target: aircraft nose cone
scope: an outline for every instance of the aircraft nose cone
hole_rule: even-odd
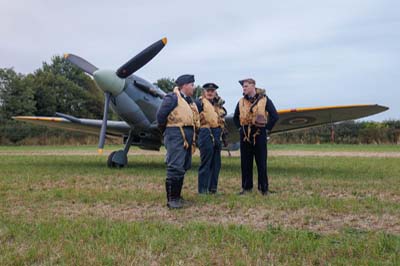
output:
[[[93,76],[96,83],[99,88],[105,92],[108,92],[115,96],[119,94],[123,91],[125,84],[125,79],[119,78],[113,70],[109,70],[101,69],[103,70],[98,70],[93,73]]]

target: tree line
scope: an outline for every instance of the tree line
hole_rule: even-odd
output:
[[[381,122],[359,121],[349,121],[331,125],[326,125],[314,128],[304,129],[304,130],[282,133],[278,135],[274,135],[271,139],[271,143],[282,144],[319,144],[326,143],[349,144],[400,144],[400,120],[390,120]]]
[[[0,145],[19,144],[94,144],[98,141],[96,136],[32,125],[13,120],[12,116],[24,115],[47,116],[52,116],[57,112],[64,113],[78,117],[101,119],[103,110],[104,95],[96,86],[93,80],[61,56],[54,56],[50,63],[44,62],[40,68],[31,73],[25,75],[17,72],[12,68],[0,68]],[[395,143],[400,144],[400,121],[386,121],[382,122],[347,122],[334,125],[334,143]],[[328,143],[332,141],[331,125],[308,129],[301,131],[284,133],[273,137],[271,142],[278,143]],[[174,79],[168,78],[162,78],[153,83],[166,92],[171,92],[175,86]],[[196,86],[195,97],[200,96],[201,86]],[[118,120],[118,117],[110,111],[109,119]]]
[[[40,68],[29,74],[25,75],[18,73],[12,68],[0,68],[0,144],[28,143],[31,144],[44,144],[48,143],[59,144],[73,140],[74,141],[80,139],[85,143],[83,139],[90,138],[78,133],[74,133],[53,129],[31,125],[13,120],[12,116],[26,115],[45,116],[52,116],[57,112],[66,113],[71,115],[97,119],[101,118],[103,106],[103,95],[96,87],[92,79],[87,76],[80,70],[68,62],[62,56],[54,56],[49,63],[44,62]]]

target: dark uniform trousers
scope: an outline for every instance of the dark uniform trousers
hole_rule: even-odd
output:
[[[220,137],[221,139],[221,128],[201,128],[199,132],[198,139],[198,146],[200,151],[200,155],[201,161],[198,173],[198,192],[200,193],[217,192],[218,180],[219,173],[221,168],[221,149],[222,147]]]
[[[253,187],[253,159],[255,158],[256,163],[257,167],[258,177],[258,190],[262,192],[268,191],[267,161],[267,136],[265,127],[259,128],[252,126],[250,136],[250,141],[243,141],[244,133],[243,131],[244,129],[247,136],[247,126],[240,128],[240,151],[241,159],[242,181],[242,189],[247,190],[251,190]],[[259,129],[259,134],[255,138],[255,145],[253,135]]]
[[[174,195],[179,193],[182,188],[185,173],[191,166],[191,161],[192,157],[191,150],[191,146],[193,142],[193,134],[194,132],[193,127],[184,127],[184,132],[189,146],[188,150],[184,148],[184,142],[181,131],[178,127],[166,127],[164,134],[164,144],[166,148],[167,152],[166,156],[167,172],[167,176],[166,181],[172,185],[173,189],[180,190],[172,192]]]

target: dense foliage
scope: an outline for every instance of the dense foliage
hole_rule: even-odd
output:
[[[79,117],[96,118],[101,118],[103,103],[103,97],[102,92],[98,90],[93,80],[60,56],[54,56],[49,64],[44,62],[42,67],[30,74],[25,75],[18,73],[11,68],[5,69],[0,69],[0,144],[18,143],[47,144],[51,138],[51,143],[64,143],[63,138],[67,144],[72,137],[74,140],[80,139],[85,143],[88,139],[85,135],[40,127],[12,120],[12,116],[25,115],[52,116],[57,112],[64,113]]]

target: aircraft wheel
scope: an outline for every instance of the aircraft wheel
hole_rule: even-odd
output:
[[[124,153],[120,153],[123,151],[114,151],[108,156],[107,165],[108,167],[113,168],[123,168],[127,163],[127,158],[123,159],[124,160],[119,160],[122,162],[118,162],[118,160],[119,159],[122,157],[120,156]]]
[[[107,165],[109,168],[113,168],[116,167],[114,162],[112,160],[113,157],[116,152],[115,151],[113,152],[108,156]]]
[[[117,163],[112,163],[115,165],[112,167],[117,168],[122,168],[126,165],[119,164]]]

